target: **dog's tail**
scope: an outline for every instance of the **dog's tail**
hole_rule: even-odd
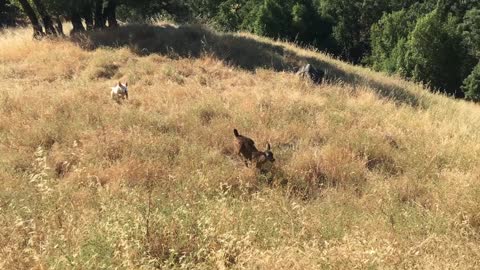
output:
[[[234,133],[235,137],[239,137],[240,135],[237,129],[232,130],[234,131]]]

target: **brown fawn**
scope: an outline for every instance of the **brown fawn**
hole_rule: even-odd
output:
[[[270,144],[268,142],[266,151],[258,151],[253,140],[245,136],[239,134],[238,130],[234,128],[234,132],[235,138],[234,143],[235,153],[241,156],[245,159],[245,164],[248,168],[248,161],[254,164],[257,169],[261,169],[268,162],[274,162],[275,160],[272,153]]]

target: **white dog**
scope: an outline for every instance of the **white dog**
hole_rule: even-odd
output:
[[[118,102],[123,99],[127,99],[128,101],[128,84],[126,81],[124,85],[120,82],[118,82],[118,84],[114,87],[110,88],[112,89],[111,94],[112,99]]]

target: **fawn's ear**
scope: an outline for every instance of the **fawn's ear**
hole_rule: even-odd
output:
[[[270,151],[271,149],[271,147],[269,143],[267,143],[267,151]]]
[[[124,87],[128,87],[128,82],[126,81],[124,85],[126,86]]]
[[[121,82],[119,81],[118,80],[117,86],[121,86]]]

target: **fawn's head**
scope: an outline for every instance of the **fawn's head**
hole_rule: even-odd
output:
[[[267,147],[264,153],[265,153],[266,160],[272,162],[276,161],[275,160],[273,154],[272,150],[271,152],[271,147],[269,143],[267,143]]]

